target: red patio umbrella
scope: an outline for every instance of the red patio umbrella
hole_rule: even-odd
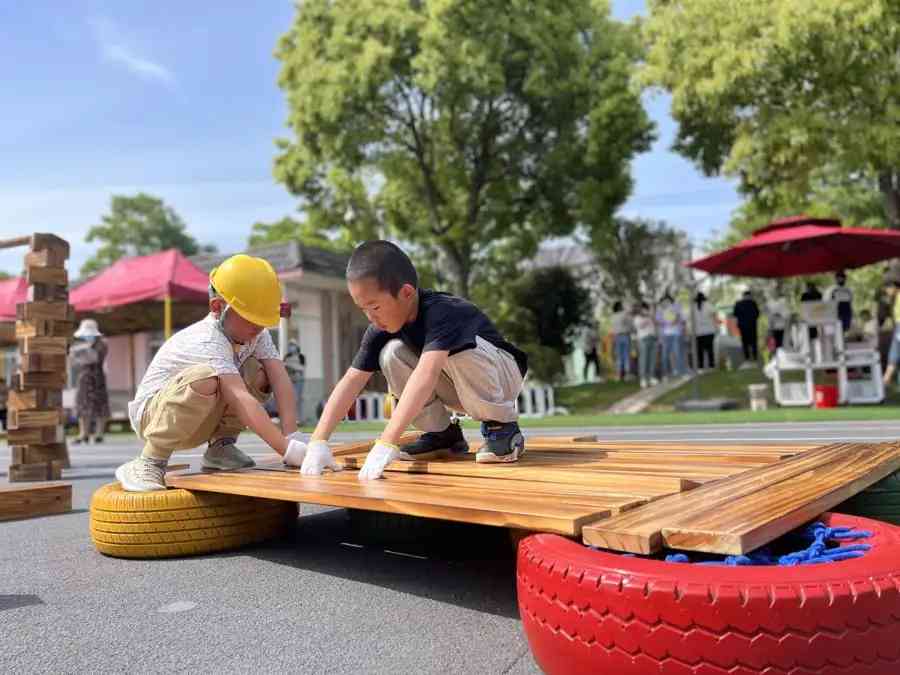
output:
[[[751,237],[724,251],[690,262],[687,266],[713,274],[722,274],[738,276],[777,278],[817,274],[855,268],[890,259],[900,257],[900,231],[842,227],[839,220],[798,216],[778,220],[754,232]]]

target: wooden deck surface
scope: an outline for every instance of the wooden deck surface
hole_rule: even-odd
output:
[[[473,453],[454,459],[417,462],[393,462],[381,480],[359,483],[355,469],[361,465],[372,442],[353,443],[334,447],[335,455],[347,470],[318,477],[302,477],[297,470],[284,467],[275,455],[255,468],[232,472],[167,474],[168,485],[194,490],[220,492],[352,508],[365,509],[555,533],[578,538],[586,527],[629,517],[673,496],[684,497],[745,475],[779,466],[814,448],[808,444],[609,442],[589,438],[530,437],[526,440],[528,451],[519,463],[508,465],[476,464]],[[627,531],[619,541],[607,534],[606,545],[628,541],[631,547],[653,548],[648,544],[635,544]],[[649,541],[658,535],[644,535],[643,530],[637,535]],[[697,535],[691,530],[685,530],[684,540]]]

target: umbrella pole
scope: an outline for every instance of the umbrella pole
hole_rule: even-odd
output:
[[[168,293],[164,298],[164,339],[168,340],[172,334],[172,302],[171,297]]]

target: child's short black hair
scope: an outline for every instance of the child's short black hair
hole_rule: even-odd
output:
[[[408,284],[418,289],[418,277],[414,265],[404,251],[391,242],[383,240],[366,241],[355,248],[352,254],[346,270],[347,281],[357,281],[368,278],[375,279],[381,290],[388,292],[395,297],[404,284]]]

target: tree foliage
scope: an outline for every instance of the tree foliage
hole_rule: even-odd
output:
[[[345,236],[333,238],[325,235],[324,230],[316,228],[309,220],[299,221],[288,216],[272,223],[260,222],[253,223],[248,245],[253,246],[268,243],[291,241],[299,241],[300,243],[337,252],[346,252],[352,248],[352,243]]]
[[[530,257],[544,237],[570,233],[579,222],[593,229],[606,227],[631,190],[629,160],[649,146],[653,133],[631,79],[640,48],[634,29],[611,19],[605,0],[513,0],[503,3],[456,0],[359,0],[355,3],[307,0],[298,6],[294,24],[280,40],[276,53],[282,64],[279,82],[287,97],[292,138],[279,140],[274,175],[302,200],[311,224],[320,231],[341,230],[350,242],[382,234],[408,243],[433,260],[457,293],[466,297],[497,246],[506,249],[509,261]]]
[[[672,93],[672,113],[680,125],[675,148],[698,164],[708,174],[724,173],[740,178],[742,189],[755,201],[770,209],[785,203],[808,200],[815,187],[818,172],[827,167],[845,177],[872,176],[878,187],[887,219],[892,227],[900,227],[900,137],[897,132],[900,115],[900,4],[893,0],[761,0],[739,3],[726,0],[648,0],[650,16],[645,25],[648,54],[642,80],[663,87]]]
[[[662,222],[657,222],[644,219],[616,219],[612,228],[596,234],[592,241],[592,249],[601,274],[599,286],[607,301],[620,300],[630,304],[646,298],[655,303],[668,288],[673,293],[687,281],[688,275],[682,264],[689,254],[684,234]]]
[[[144,255],[172,248],[178,249],[186,255],[192,255],[201,251],[215,251],[212,245],[200,246],[192,236],[187,233],[185,224],[175,211],[160,199],[143,193],[133,196],[112,195],[110,213],[103,216],[101,224],[92,226],[85,237],[88,242],[99,241],[102,247],[81,268],[81,276],[87,276],[102,270],[122,257]]]
[[[572,272],[564,267],[557,266],[532,270],[506,286],[503,302],[495,303],[494,317],[497,325],[505,337],[528,354],[530,371],[537,380],[553,384],[565,375],[564,357],[572,351],[571,345],[579,330],[590,321],[591,307],[590,294],[579,282]]]

